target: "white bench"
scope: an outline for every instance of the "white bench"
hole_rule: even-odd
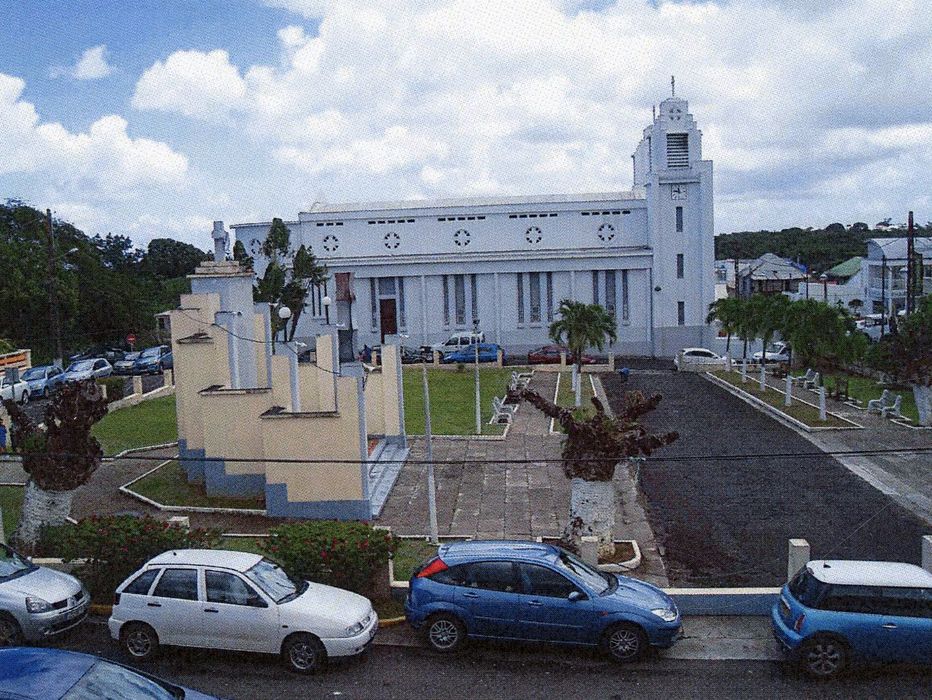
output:
[[[806,387],[818,378],[818,373],[810,368],[806,370],[805,374],[797,376],[791,377],[792,383],[795,386],[801,386]]]
[[[510,384],[510,389],[514,390],[527,387],[531,374],[521,374],[512,370]]]
[[[880,414],[884,408],[892,407],[892,403],[890,400],[891,393],[889,389],[883,389],[881,396],[877,399],[869,400],[867,406],[868,413],[872,413],[875,412]]]
[[[902,418],[901,410],[902,402],[902,395],[897,395],[892,405],[881,408],[880,412],[881,418]]]
[[[498,397],[493,397],[492,404],[493,415],[492,420],[493,423],[510,423],[517,409],[517,405],[506,404],[502,398]]]

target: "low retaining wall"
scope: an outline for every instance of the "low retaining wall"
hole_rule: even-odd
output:
[[[108,406],[108,413],[123,408],[134,406],[144,401],[159,398],[163,396],[174,395],[175,391],[175,385],[163,386],[144,394],[133,394],[127,397],[111,402]]]

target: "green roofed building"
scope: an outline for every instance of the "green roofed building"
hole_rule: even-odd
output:
[[[847,281],[860,272],[862,257],[855,256],[829,269],[825,273],[829,279],[842,283]]]

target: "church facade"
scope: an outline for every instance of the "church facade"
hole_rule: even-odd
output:
[[[320,205],[287,222],[294,250],[305,244],[327,266],[332,276],[326,288],[312,290],[295,338],[309,338],[336,328],[346,349],[383,343],[387,337],[401,336],[403,345],[420,346],[442,341],[456,332],[480,328],[488,342],[499,342],[508,354],[522,353],[548,342],[548,329],[563,298],[603,305],[617,320],[618,341],[608,348],[618,354],[669,357],[683,347],[709,345],[715,332],[704,321],[714,294],[714,266],[712,162],[702,159],[701,133],[683,98],[664,99],[633,155],[633,188],[624,192]],[[261,276],[267,263],[259,250],[270,222],[233,224],[235,234],[255,260],[255,271]]]

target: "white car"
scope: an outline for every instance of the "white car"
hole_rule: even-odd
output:
[[[292,581],[277,564],[256,554],[218,550],[173,550],[154,557],[118,587],[109,627],[112,638],[119,640],[130,657],[137,660],[152,658],[161,644],[279,654],[288,668],[301,673],[312,673],[324,668],[329,657],[358,655],[368,647],[378,629],[378,618],[369,600],[361,595],[322,584]]]
[[[766,353],[758,352],[753,353],[752,358],[753,362],[760,362],[763,357],[766,362],[789,363],[791,351],[789,344],[785,342],[774,342],[767,348]]]
[[[476,343],[481,343],[485,342],[485,336],[483,332],[463,331],[452,334],[446,341],[427,346],[421,346],[421,350],[425,355],[432,356],[432,351],[438,351],[442,357],[446,355],[468,347]]]
[[[706,348],[684,348],[675,355],[673,362],[677,370],[682,371],[691,368],[713,369],[725,366],[725,358]]]
[[[9,400],[24,404],[28,403],[30,396],[29,386],[27,382],[21,379],[15,382],[11,381],[4,376],[0,376],[0,400]]]

